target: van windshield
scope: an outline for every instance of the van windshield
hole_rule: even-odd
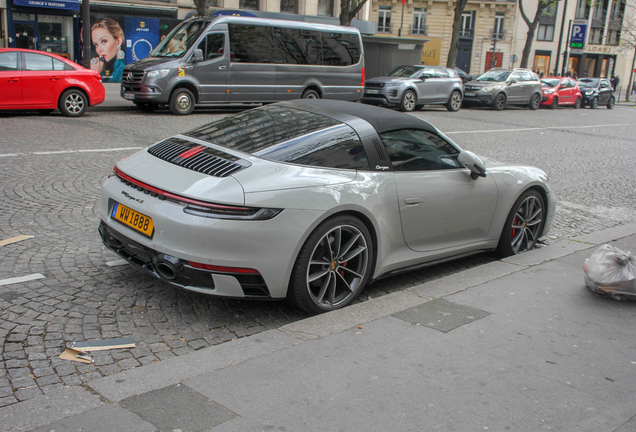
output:
[[[201,34],[207,26],[209,22],[201,20],[193,20],[191,21],[185,21],[170,32],[150,54],[151,57],[171,57],[178,58],[183,56],[194,45]]]

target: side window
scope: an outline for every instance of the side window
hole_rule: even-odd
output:
[[[601,82],[600,87],[603,88],[607,88],[609,87],[609,83],[607,81],[603,80],[601,80]]]
[[[528,72],[521,72],[521,81],[527,82],[528,81],[532,81],[534,80],[532,75]]]
[[[53,70],[53,58],[45,55],[36,54],[32,53],[24,53],[25,63],[24,70],[31,71],[47,71]]]
[[[62,61],[57,59],[53,59],[53,69],[58,71],[69,70],[67,69],[67,65],[66,63]]]
[[[17,71],[17,64],[18,52],[4,52],[0,54],[0,71]]]
[[[225,39],[224,34],[220,33],[214,34],[208,34],[199,44],[198,48],[202,50],[204,60],[209,60],[221,57],[223,56],[224,47],[224,43]]]
[[[457,159],[459,152],[456,148],[440,137],[433,133],[421,130],[416,130],[404,129],[380,134],[394,168],[397,171],[420,171],[454,169],[460,168]]]
[[[347,33],[322,32],[322,65],[347,66],[358,63],[360,59],[360,43],[358,35]]]
[[[449,77],[449,73],[445,69],[441,67],[437,67],[436,69],[435,67],[435,76],[439,78],[447,78]]]
[[[288,28],[274,27],[274,40],[276,52],[276,62],[284,64],[294,64],[317,65],[321,64],[321,59],[320,55],[321,49],[321,33],[317,31]]]
[[[432,78],[436,78],[436,76],[434,68],[430,67],[425,67],[422,71],[420,77],[423,78],[429,79]]]
[[[232,62],[257,63],[275,63],[275,51],[272,27],[259,25],[229,24],[230,49]]]
[[[522,81],[521,76],[522,75],[518,72],[514,72],[516,73],[511,74],[510,79],[515,79],[519,82]]]

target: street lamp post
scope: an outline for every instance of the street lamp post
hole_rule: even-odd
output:
[[[404,11],[406,0],[402,0],[402,6],[403,4],[402,11],[401,22],[401,26],[398,32],[398,36],[400,37],[402,36],[402,32],[404,20]]]

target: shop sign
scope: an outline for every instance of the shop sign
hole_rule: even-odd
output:
[[[80,10],[80,0],[62,0],[58,1],[54,0],[13,0],[14,6],[32,7],[43,8],[47,8],[78,11]]]
[[[616,54],[616,50],[612,47],[599,45],[600,46],[590,46],[586,47],[585,52],[588,53],[611,54]]]

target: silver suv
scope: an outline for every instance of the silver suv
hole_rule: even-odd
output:
[[[362,101],[364,103],[392,107],[397,107],[402,111],[412,111],[426,104],[444,104],[449,111],[456,111],[461,108],[463,96],[462,81],[454,70],[438,66],[412,65],[398,66],[385,76],[370,79],[365,81],[365,92]]]
[[[538,76],[528,69],[508,69],[494,68],[486,72],[474,80],[464,84],[464,106],[489,106],[496,110],[503,110],[508,105],[525,105],[534,110],[538,109],[542,98],[542,85]]]

